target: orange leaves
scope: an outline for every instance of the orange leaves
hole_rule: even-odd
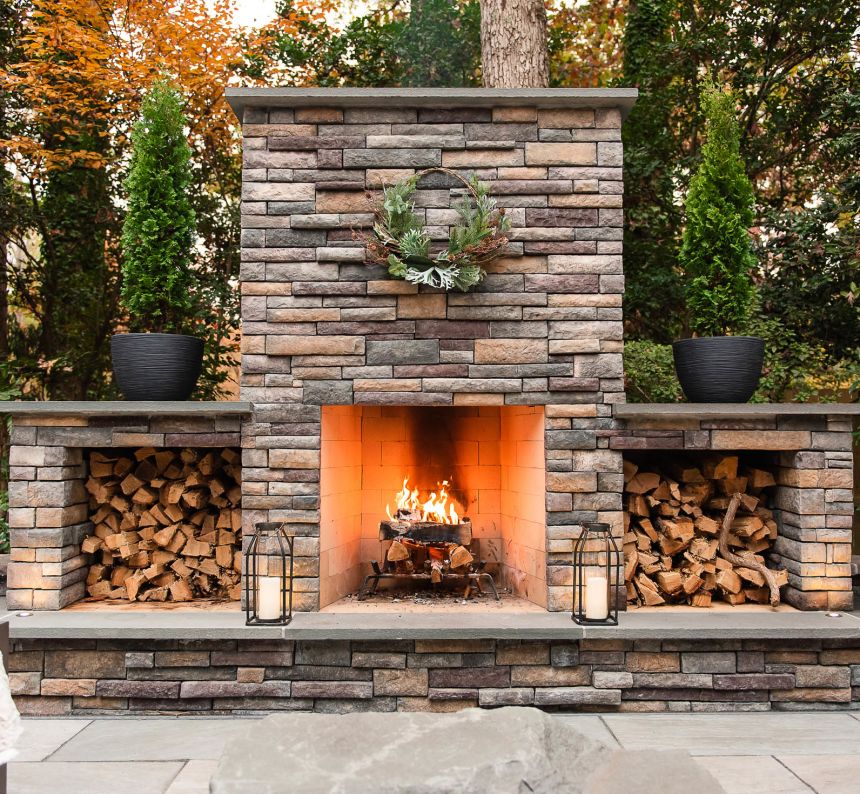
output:
[[[154,81],[167,76],[184,95],[189,123],[189,140],[197,161],[203,164],[239,157],[237,122],[224,98],[225,86],[249,82],[238,74],[249,53],[265,60],[265,43],[275,32],[292,34],[306,21],[320,21],[337,6],[332,0],[297,0],[292,13],[257,31],[244,30],[233,24],[236,0],[35,0],[25,21],[21,45],[23,61],[0,73],[0,79],[20,98],[23,108],[15,134],[0,142],[9,151],[18,172],[36,179],[46,171],[74,166],[103,167],[124,161],[129,131],[139,111],[142,96]],[[262,71],[271,80],[281,81],[286,76],[266,67]],[[301,75],[289,75],[294,83]]]
[[[128,131],[138,113],[142,95],[155,80],[165,76],[174,82],[186,98],[192,146],[218,147],[237,155],[235,121],[222,95],[242,57],[242,43],[233,22],[234,0],[36,0],[25,23],[22,44],[24,59],[1,76],[21,98],[25,107],[21,133],[6,141],[20,171],[35,177],[44,169],[65,168],[74,163],[99,166],[121,161],[128,144]]]

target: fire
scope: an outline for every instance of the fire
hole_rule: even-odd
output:
[[[418,520],[449,524],[457,524],[461,521],[452,498],[449,502],[449,491],[450,485],[447,480],[438,484],[438,494],[434,490],[425,500],[421,496],[418,488],[409,489],[408,476],[404,478],[401,490],[395,495],[396,505],[395,515],[390,509],[390,503],[386,505],[386,512],[390,520],[396,520],[396,514],[405,513],[414,516],[413,520]]]

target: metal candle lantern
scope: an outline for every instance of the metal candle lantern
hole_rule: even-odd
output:
[[[616,594],[621,578],[622,565],[620,552],[611,532],[611,525],[604,523],[583,523],[583,529],[573,548],[573,604],[572,619],[580,625],[618,625],[618,616]]]
[[[287,535],[283,522],[257,523],[245,554],[245,571],[244,584],[246,608],[246,625],[284,625],[290,622],[292,615],[293,567],[293,538]]]

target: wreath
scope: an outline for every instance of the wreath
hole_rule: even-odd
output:
[[[503,208],[497,210],[495,200],[489,196],[488,187],[473,175],[469,180],[449,169],[431,167],[383,189],[382,200],[374,206],[373,236],[365,238],[370,263],[385,265],[393,278],[446,290],[457,289],[466,293],[486,277],[485,265],[503,254],[508,241],[505,234],[511,226]],[[465,195],[454,207],[458,215],[458,223],[452,227],[446,246],[436,253],[431,253],[432,239],[414,209],[414,196],[419,179],[432,171],[445,173],[461,181],[466,189]]]

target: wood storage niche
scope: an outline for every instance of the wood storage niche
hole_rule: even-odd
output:
[[[709,607],[715,600],[734,605],[749,603],[778,605],[780,587],[788,583],[788,572],[770,567],[767,556],[777,537],[778,528],[771,506],[776,487],[775,464],[767,454],[745,453],[641,453],[624,457],[624,501],[625,505],[624,572],[628,603],[631,607],[685,604],[695,607]]]
[[[144,602],[185,602],[197,599],[232,600],[240,599],[241,545],[241,453],[236,448],[150,448],[90,450],[86,456],[90,472],[85,484],[89,496],[92,530],[82,541],[82,551],[91,557],[86,590],[91,600],[115,599]]]

